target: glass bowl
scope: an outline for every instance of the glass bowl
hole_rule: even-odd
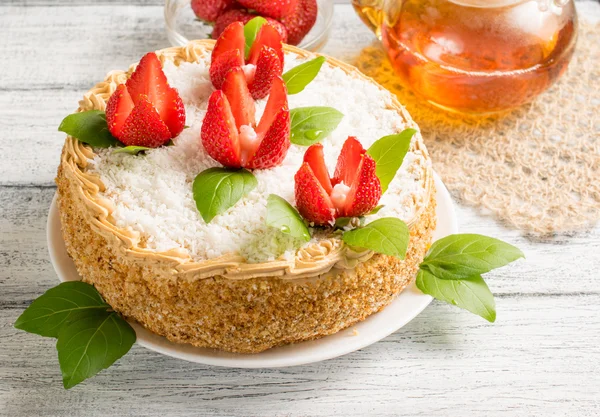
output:
[[[169,41],[173,46],[185,46],[190,40],[210,38],[213,27],[197,19],[192,10],[191,5],[191,0],[165,0],[164,14],[166,30]],[[315,25],[298,46],[299,47],[311,51],[318,51],[325,45],[328,39],[331,28],[333,17],[334,2],[330,0],[317,0],[318,6],[318,16]]]

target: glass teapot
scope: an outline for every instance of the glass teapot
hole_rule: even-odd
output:
[[[361,18],[380,38],[394,68],[403,84],[434,105],[453,111],[468,113],[492,113],[512,108],[531,101],[556,81],[565,71],[574,51],[577,35],[577,19],[572,0],[353,0],[354,7]]]

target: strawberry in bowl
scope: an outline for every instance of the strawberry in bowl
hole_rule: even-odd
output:
[[[376,173],[376,162],[367,152],[355,137],[349,137],[344,144],[338,159],[333,179],[330,176],[323,157],[323,146],[319,144],[312,145],[305,154],[303,164],[295,176],[295,193],[296,203],[299,213],[307,220],[318,226],[332,225],[338,217],[357,217],[367,214],[377,206],[382,194],[382,187]]]
[[[290,113],[288,108],[287,91],[283,79],[277,75],[272,81],[269,96],[263,116],[257,125],[255,118],[255,104],[247,84],[245,72],[240,66],[230,70],[222,85],[222,90],[215,91],[210,97],[207,112],[201,130],[201,141],[208,154],[224,166],[231,168],[266,169],[282,164],[290,146]]]
[[[241,68],[245,75],[250,93],[254,99],[261,99],[268,95],[275,78],[281,76],[283,72],[284,55],[281,36],[275,27],[267,22],[261,26],[251,47],[247,59],[245,55],[245,46],[244,25],[240,22],[235,22],[228,26],[218,39],[213,50],[210,71],[210,79],[217,90],[221,89],[227,75],[232,69]]]
[[[184,128],[186,117],[184,105],[176,89],[170,87],[156,53],[152,52],[145,55],[140,61],[134,72],[125,84],[120,84],[108,100],[106,107],[106,118],[109,130],[113,136],[127,146],[141,146],[151,148],[155,148],[165,144],[175,137],[179,135]]]

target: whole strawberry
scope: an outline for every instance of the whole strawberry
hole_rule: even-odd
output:
[[[258,14],[264,17],[269,17],[277,19],[281,18],[291,13],[297,7],[298,0],[236,0],[244,7],[255,10]]]
[[[288,38],[287,43],[294,45],[298,45],[313,27],[316,21],[318,12],[318,8],[316,0],[297,0],[296,7],[288,14],[279,19],[287,29],[288,33]]]
[[[238,22],[245,24],[257,16],[257,14],[248,11],[244,9],[234,8],[223,13],[217,18],[211,35],[213,39],[217,39],[231,23]],[[282,43],[287,43],[288,34],[285,26],[280,22],[269,17],[265,17],[268,23],[277,29],[281,37]]]
[[[200,19],[209,22],[213,22],[222,14],[227,10],[231,8],[235,5],[235,0],[191,0],[191,6],[196,16]]]

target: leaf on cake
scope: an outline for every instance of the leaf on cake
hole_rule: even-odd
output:
[[[402,220],[395,218],[383,218],[374,221],[361,228],[356,229],[344,232],[342,239],[346,244],[354,247],[367,249],[382,254],[396,257],[400,259],[404,259],[407,250],[410,237],[408,227]]]
[[[257,180],[251,172],[245,169],[210,168],[204,171],[197,176],[193,183],[193,195],[198,210],[206,223],[210,223],[216,216],[223,213],[233,206],[241,199],[254,189],[258,184]]]
[[[284,233],[308,242],[311,238],[309,230],[297,210],[289,203],[284,199],[276,195],[272,194],[268,197],[267,206],[267,212],[266,223],[267,225],[278,229]]]
[[[404,158],[409,150],[412,138],[417,131],[414,129],[406,129],[400,133],[383,137],[375,142],[369,149],[368,152],[376,162],[376,173],[380,181],[383,193],[385,193],[403,162]]]
[[[330,107],[301,107],[290,110],[291,124],[291,143],[302,146],[309,146],[319,142],[325,138],[337,128],[344,116],[340,111]]]
[[[105,112],[97,110],[81,112],[72,114],[63,119],[58,130],[64,132],[82,142],[94,147],[103,148],[117,146],[121,143],[117,139],[113,137],[108,128]]]
[[[322,66],[326,61],[325,57],[321,56],[297,66],[283,74],[283,78],[286,84],[289,95],[297,94],[303,91],[306,87],[309,84],[316,78]]]

